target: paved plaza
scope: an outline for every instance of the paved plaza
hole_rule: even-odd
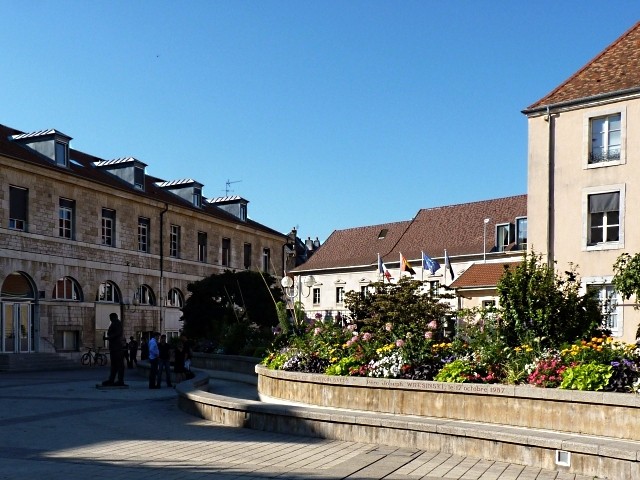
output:
[[[300,437],[223,426],[188,415],[178,409],[175,389],[167,388],[149,390],[145,379],[132,370],[126,370],[128,389],[98,390],[95,385],[108,376],[108,367],[85,367],[69,371],[26,373],[0,373],[0,479],[40,479],[44,480],[73,479],[150,479],[177,480],[216,479],[260,480],[272,478],[293,479],[353,479],[424,480],[448,479],[475,480],[590,480],[594,478],[493,461],[438,453],[376,445]],[[256,386],[214,379],[213,392],[244,398],[257,398]]]

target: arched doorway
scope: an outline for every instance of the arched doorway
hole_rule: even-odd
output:
[[[0,352],[17,353],[34,352],[36,339],[34,320],[35,290],[33,283],[27,275],[20,272],[13,272],[6,277],[0,290],[0,302],[2,306],[0,314]]]

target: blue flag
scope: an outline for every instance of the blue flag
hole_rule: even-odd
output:
[[[429,270],[431,275],[434,275],[436,271],[440,269],[440,264],[436,261],[431,258],[426,254],[422,251],[422,268],[425,270]]]

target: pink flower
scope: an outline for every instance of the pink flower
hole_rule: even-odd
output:
[[[433,337],[433,333],[430,331],[426,331],[424,335],[425,339],[431,339]]]
[[[399,348],[403,347],[405,343],[402,339],[397,339],[395,343],[398,348]]]
[[[385,326],[385,330],[387,331],[391,331],[392,329],[392,324],[390,323],[386,323]]]
[[[363,334],[362,338],[364,341],[368,341],[371,340],[372,336],[372,334],[368,332],[367,332]]]
[[[432,320],[428,325],[428,329],[429,328],[433,330],[437,329],[437,324],[436,320]]]
[[[357,328],[356,324],[349,324],[347,327],[348,330],[352,332]]]
[[[318,327],[314,329],[314,335],[318,336],[321,332],[321,328]]]

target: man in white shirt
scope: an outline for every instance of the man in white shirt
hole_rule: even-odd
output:
[[[158,369],[159,361],[159,355],[158,340],[160,336],[160,332],[154,332],[150,339],[148,344],[149,350],[149,360],[150,364],[149,381],[149,388],[152,389],[160,388],[160,386],[157,382]]]

